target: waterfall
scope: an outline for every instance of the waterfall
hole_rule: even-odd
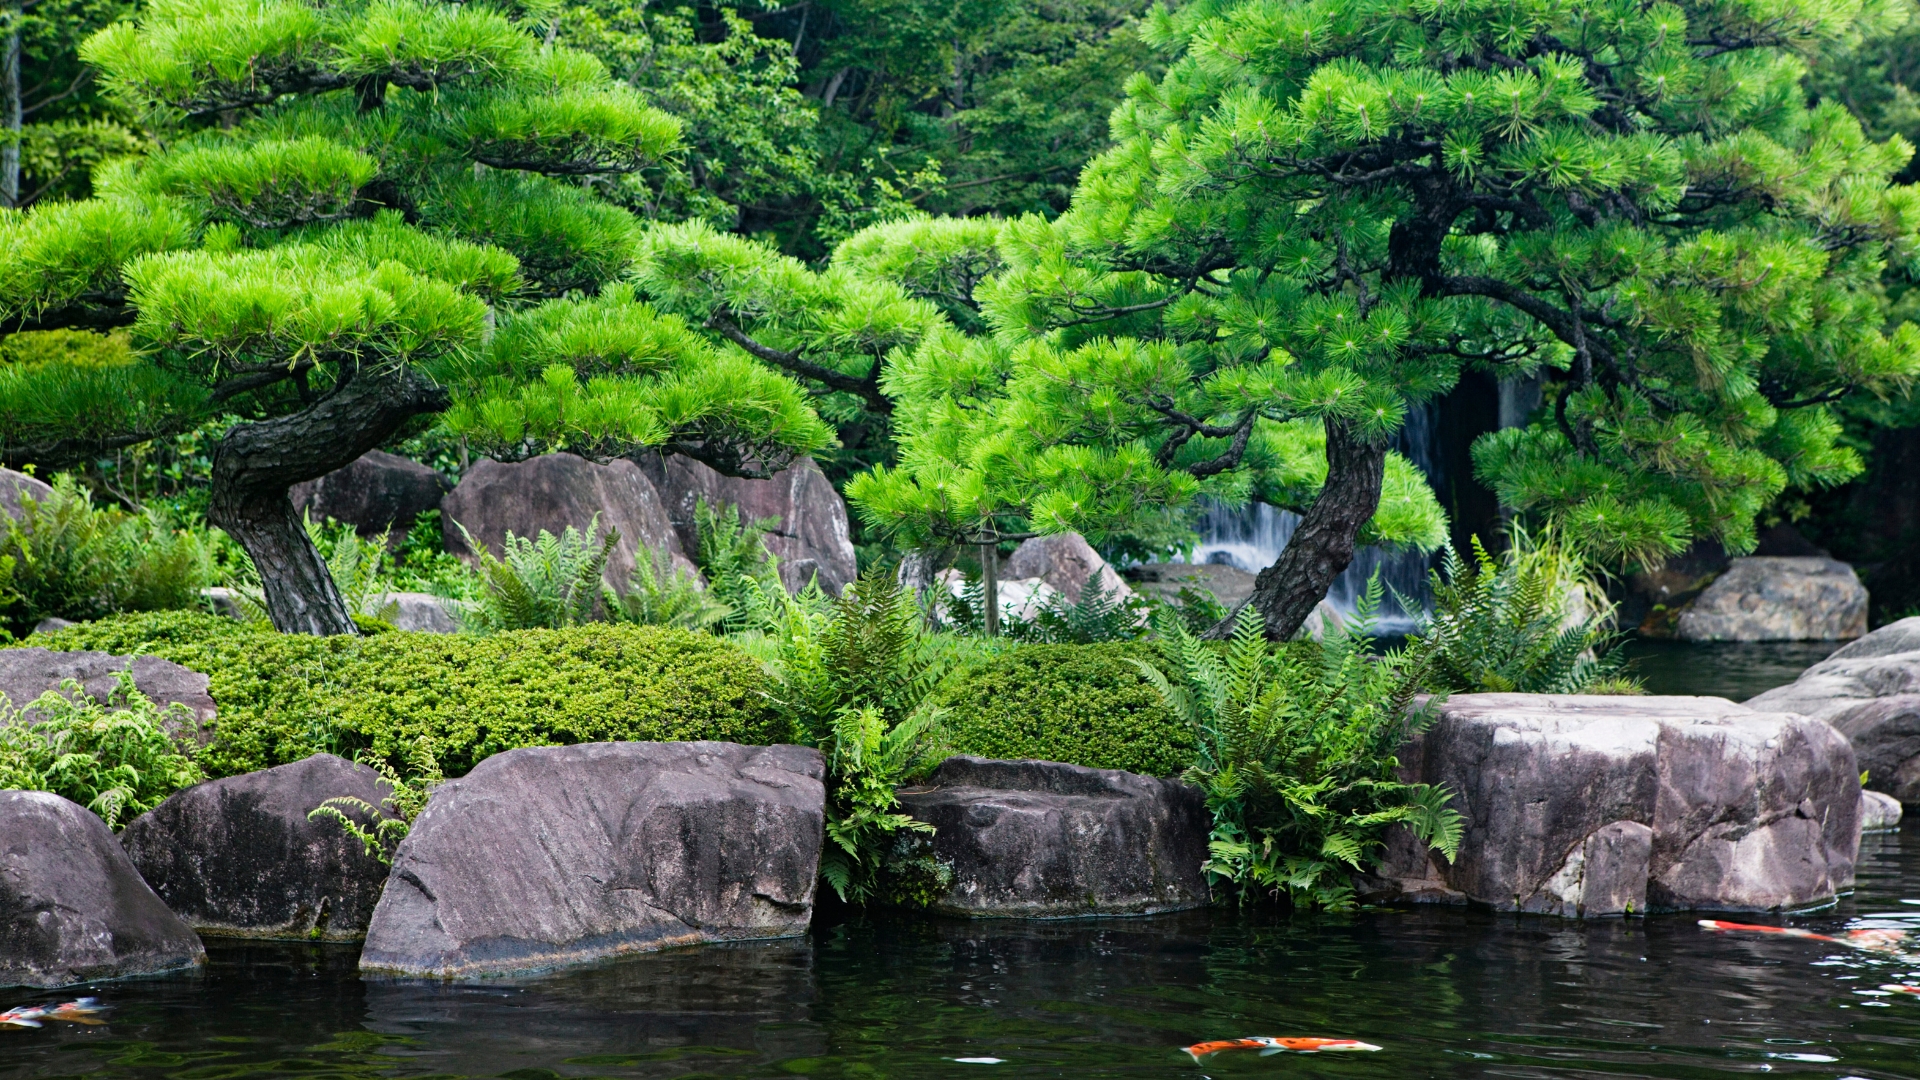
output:
[[[1300,515],[1259,502],[1239,506],[1216,503],[1208,504],[1196,524],[1200,540],[1186,562],[1228,565],[1255,574],[1275,562],[1300,521]],[[1375,547],[1363,547],[1329,589],[1328,600],[1340,611],[1352,613],[1371,576],[1377,572],[1386,591],[1377,617],[1376,632],[1385,635],[1403,635],[1413,628],[1413,614],[1403,610],[1396,600],[1395,592],[1423,608],[1430,595],[1428,576],[1430,558],[1414,551],[1391,551]],[[1433,444],[1440,403],[1431,402],[1410,408],[1394,448],[1420,469],[1437,492],[1444,492],[1441,464]]]

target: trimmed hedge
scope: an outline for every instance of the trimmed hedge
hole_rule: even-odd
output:
[[[32,644],[56,649],[156,655],[209,674],[219,716],[200,764],[213,776],[231,775],[294,761],[323,750],[350,756],[366,748],[401,764],[418,738],[425,735],[448,775],[460,775],[492,753],[522,746],[617,740],[718,740],[765,744],[782,738],[766,696],[768,678],[751,656],[711,635],[666,628],[614,625],[519,631],[483,637],[399,632],[326,638],[280,634],[200,612],[157,612],[113,617],[33,638]]]
[[[1157,653],[1147,645],[1125,643],[1092,645],[1021,645],[953,673],[937,693],[936,702],[950,709],[949,730],[954,752],[990,757],[1052,760],[1163,776],[1177,773],[1194,763],[1195,734],[1173,717],[1131,660],[1156,661]]]

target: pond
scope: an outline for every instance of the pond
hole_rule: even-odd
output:
[[[1920,997],[1881,992],[1882,984],[1920,980],[1920,956],[1884,956],[1811,940],[1710,933],[1687,914],[1583,923],[1446,908],[1371,910],[1345,915],[1252,914],[1225,908],[1164,917],[1047,922],[963,921],[901,916],[819,922],[805,940],[681,950],[522,983],[464,987],[360,980],[352,947],[210,943],[211,964],[200,974],[104,984],[92,989],[110,1009],[107,1025],[0,1031],[0,1080],[454,1080],[668,1080],[805,1076],[824,1080],[941,1077],[1709,1077],[1767,1075],[1884,1080],[1920,1077]],[[1830,646],[1638,646],[1641,669],[1656,692],[1721,692],[1739,698],[1788,680]],[[1813,930],[1920,925],[1920,820],[1903,833],[1866,838],[1856,892],[1834,909],[1791,920]],[[1311,1055],[1229,1051],[1197,1063],[1180,1049],[1195,1042],[1249,1036],[1341,1036],[1379,1045],[1379,1052]],[[55,996],[12,990],[1,1005],[55,1000]]]
[[[1723,696],[1739,702],[1771,688],[1793,682],[1806,668],[1825,659],[1843,643],[1816,642],[1695,643],[1635,638],[1622,645],[1631,662],[1634,674],[1642,678],[1649,693]]]

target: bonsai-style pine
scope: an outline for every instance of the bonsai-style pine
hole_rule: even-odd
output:
[[[676,149],[678,126],[584,53],[553,47],[539,11],[407,0],[311,4],[282,0],[158,0],[139,19],[98,33],[83,50],[108,87],[159,135],[157,153],[100,170],[94,199],[0,215],[0,332],[128,330],[132,351],[47,347],[0,373],[0,457],[54,468],[223,417],[237,418],[214,449],[210,515],[253,556],[275,625],[286,632],[353,633],[353,623],[286,497],[289,486],[339,467],[394,436],[411,418],[452,408],[447,424],[495,456],[510,458],[563,447],[604,457],[650,446],[691,454],[733,472],[761,472],[833,440],[796,385],[730,348],[726,352],[614,285],[632,262],[641,230],[632,215],[595,195],[609,179],[655,166]]]

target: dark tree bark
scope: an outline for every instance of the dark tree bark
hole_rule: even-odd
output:
[[[446,392],[415,372],[404,370],[348,373],[337,388],[302,412],[232,427],[215,447],[212,464],[209,520],[226,530],[247,550],[261,576],[268,614],[280,632],[325,635],[357,633],[349,610],[288,497],[291,486],[343,467],[387,440],[413,415],[443,410],[450,403]]]
[[[1383,485],[1386,444],[1360,435],[1340,422],[1326,424],[1328,472],[1324,486],[1276,562],[1259,573],[1252,596],[1247,600],[1264,619],[1267,637],[1276,641],[1292,638],[1327,592],[1334,579],[1351,564],[1358,532],[1377,510]],[[1233,620],[1231,616],[1208,632],[1208,637],[1223,638],[1231,635]]]

